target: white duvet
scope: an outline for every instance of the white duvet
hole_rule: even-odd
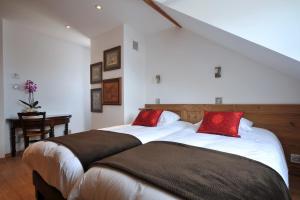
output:
[[[77,157],[67,148],[61,145],[52,142],[46,141],[41,141],[31,145],[24,151],[23,155],[23,159],[33,170],[37,171],[46,182],[50,185],[58,189],[62,194],[66,198],[67,198],[71,190],[76,182],[84,173],[83,167]],[[135,126],[127,125],[116,126],[102,129],[120,133],[124,133],[132,135],[136,137],[143,143],[149,142],[168,135],[175,132],[184,129],[190,124],[182,121],[178,121],[171,124],[162,126],[152,127]]]
[[[253,131],[247,132],[240,132],[241,138],[237,138],[208,134],[204,134],[196,133],[197,128],[194,124],[183,130],[160,139],[158,140],[178,142],[186,144],[215,150],[235,154],[258,161],[274,169],[281,175],[287,186],[288,186],[288,171],[282,147],[279,141],[275,135],[269,131],[259,128],[253,128]],[[93,167],[87,171],[81,179],[77,182],[68,199],[73,200],[94,200],[98,199],[105,200],[153,200],[158,199],[173,200],[178,198],[156,187],[136,178],[121,172],[105,167]]]

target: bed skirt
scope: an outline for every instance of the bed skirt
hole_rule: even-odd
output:
[[[37,200],[66,200],[62,195],[60,191],[46,183],[46,181],[40,176],[38,172],[34,171],[32,172],[33,182],[33,183],[35,187],[35,191],[36,197]]]

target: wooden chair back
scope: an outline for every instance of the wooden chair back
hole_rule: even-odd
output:
[[[39,130],[42,134],[45,130],[45,124],[46,112],[29,112],[27,113],[18,113],[18,115],[23,132],[23,133],[26,137],[27,135],[28,130]]]

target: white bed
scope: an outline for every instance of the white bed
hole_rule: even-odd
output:
[[[84,173],[83,167],[77,157],[67,148],[61,145],[48,141],[42,141],[33,144],[28,147],[24,152],[23,156],[23,160],[34,170],[38,172],[45,181],[50,185],[56,188],[60,191],[64,198],[67,198],[71,190],[76,182]],[[124,133],[132,135],[138,138],[142,143],[146,143],[168,135],[180,130],[184,129],[189,123],[181,121],[176,121],[176,122],[166,125],[154,127],[133,126],[129,125],[123,125],[106,128],[102,129],[120,133]]]
[[[191,125],[185,129],[160,139],[158,140],[167,141],[172,141],[186,144],[235,154],[255,160],[267,165],[275,170],[281,175],[287,186],[288,186],[288,171],[282,147],[276,136],[268,130],[253,127],[251,131],[240,131],[241,138],[235,138],[216,135],[195,133],[198,127],[194,125]],[[98,199],[105,200],[132,200],[141,199],[145,200],[156,199],[173,200],[178,198],[154,186],[131,176],[106,167],[93,167],[85,173],[83,177],[77,182],[69,196],[68,200],[94,200]]]

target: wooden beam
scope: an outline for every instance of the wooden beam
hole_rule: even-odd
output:
[[[154,2],[153,0],[145,0],[143,1],[147,4],[162,15],[163,16],[166,18],[179,28],[182,28],[182,26],[169,15],[163,10],[155,3]]]

